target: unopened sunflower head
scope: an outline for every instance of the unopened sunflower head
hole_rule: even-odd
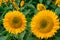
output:
[[[12,3],[15,9],[18,10],[19,10],[19,8],[15,2]]]
[[[9,32],[13,34],[17,34],[23,32],[25,30],[26,24],[26,18],[25,17],[21,12],[17,11],[13,11],[6,13],[5,17],[4,15],[3,24],[5,29]]]
[[[10,0],[10,1],[15,9],[18,10],[19,10],[19,8],[15,1],[16,0]]]
[[[23,5],[24,7],[24,0],[22,0],[20,3],[21,8]]]
[[[59,28],[59,19],[57,19],[58,17],[55,13],[49,10],[43,10],[39,12],[32,18],[31,25],[31,30],[34,35],[36,35],[36,37],[43,39],[43,38],[48,39],[49,37],[53,37]]]
[[[60,0],[56,0],[56,3],[54,4],[58,5],[59,8],[60,6]]]
[[[46,7],[42,4],[37,4],[37,10],[39,11],[46,10]]]

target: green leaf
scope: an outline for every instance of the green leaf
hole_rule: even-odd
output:
[[[60,13],[60,8],[56,8],[55,11],[58,16]]]
[[[7,12],[12,10],[12,8],[10,7],[6,7],[5,6],[4,11],[0,18],[3,19],[4,16]]]
[[[22,7],[21,6],[20,11],[23,11],[24,9],[24,7]]]
[[[30,22],[31,20],[31,18],[27,17],[27,21]]]
[[[60,40],[60,37],[57,37],[53,40]]]
[[[35,37],[31,35],[33,34],[29,35],[26,37],[26,40],[42,40],[37,38],[38,37]]]
[[[23,33],[22,31],[22,33],[18,35],[18,40],[23,40],[24,36],[26,32],[25,30]]]
[[[0,16],[3,14],[4,10],[4,9],[1,5],[0,7]],[[0,19],[1,19],[1,18],[0,17]]]
[[[46,0],[46,4],[49,5],[52,1],[53,0]]]
[[[20,5],[20,1],[22,0],[15,0],[16,4],[19,5]]]
[[[42,1],[44,0],[39,0],[40,3],[44,2]]]
[[[46,8],[48,8],[48,5],[45,5]]]
[[[2,36],[1,35],[0,40],[6,40],[7,36]]]
[[[58,37],[60,37],[60,29],[58,30],[57,31],[57,32],[55,36]]]
[[[38,9],[34,10],[34,14],[35,14],[39,11],[37,10]]]
[[[26,6],[23,7],[22,8],[21,6],[20,11],[24,11],[24,10]]]
[[[1,5],[0,7],[0,12],[3,11],[4,11],[4,9]]]
[[[29,4],[32,3],[32,0],[31,0],[27,3]]]
[[[53,4],[49,6],[52,7],[50,8],[56,9],[56,5]]]
[[[0,25],[4,23],[2,22],[4,21],[0,20]]]
[[[7,36],[6,40],[11,40],[13,35],[11,33],[7,33],[7,35],[5,36]]]
[[[10,4],[8,8],[8,9],[13,10],[13,5]]]
[[[35,6],[31,4],[26,5],[29,7],[27,8],[34,9],[35,9]]]
[[[2,7],[7,7],[8,5],[6,3],[2,3]]]
[[[26,15],[31,12],[29,11],[31,10],[25,10],[24,14]]]
[[[0,35],[1,36],[3,36],[7,34],[7,30],[6,32],[5,30],[1,32]]]

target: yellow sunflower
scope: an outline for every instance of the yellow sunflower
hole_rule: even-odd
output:
[[[44,38],[48,38],[54,36],[52,35],[56,35],[55,34],[59,28],[59,19],[57,19],[58,17],[55,13],[49,10],[43,10],[39,12],[32,18],[31,27],[31,29],[33,34],[37,36],[36,37],[43,39]]]
[[[5,17],[4,15],[3,24],[5,29],[11,33],[16,34],[23,32],[25,28],[26,24],[26,18],[25,17],[21,12],[17,11],[11,11],[7,13],[6,13]]]
[[[58,5],[59,8],[60,6],[60,0],[56,0],[56,3],[54,4]]]
[[[21,7],[24,6],[24,1],[22,0],[20,4]]]
[[[39,11],[46,10],[46,7],[42,4],[37,4],[37,10]]]

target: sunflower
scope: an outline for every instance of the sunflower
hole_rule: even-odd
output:
[[[8,31],[10,32],[8,33],[17,34],[23,32],[25,28],[26,24],[26,18],[25,17],[21,12],[17,11],[11,11],[7,13],[6,14],[4,17],[3,22],[4,28]]]
[[[24,1],[22,0],[20,4],[21,7],[24,6]]]
[[[43,38],[47,38],[48,40],[49,37],[53,37],[59,28],[59,19],[57,19],[58,17],[55,13],[49,10],[43,10],[39,12],[32,18],[31,26],[31,30],[34,35],[36,35],[36,37],[43,39]]]
[[[60,6],[60,0],[56,0],[56,6],[57,4],[59,8]]]
[[[37,4],[37,10],[40,11],[45,10],[47,8],[42,4]]]

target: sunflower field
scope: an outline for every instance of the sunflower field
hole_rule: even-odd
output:
[[[60,0],[0,0],[0,40],[60,40]]]

